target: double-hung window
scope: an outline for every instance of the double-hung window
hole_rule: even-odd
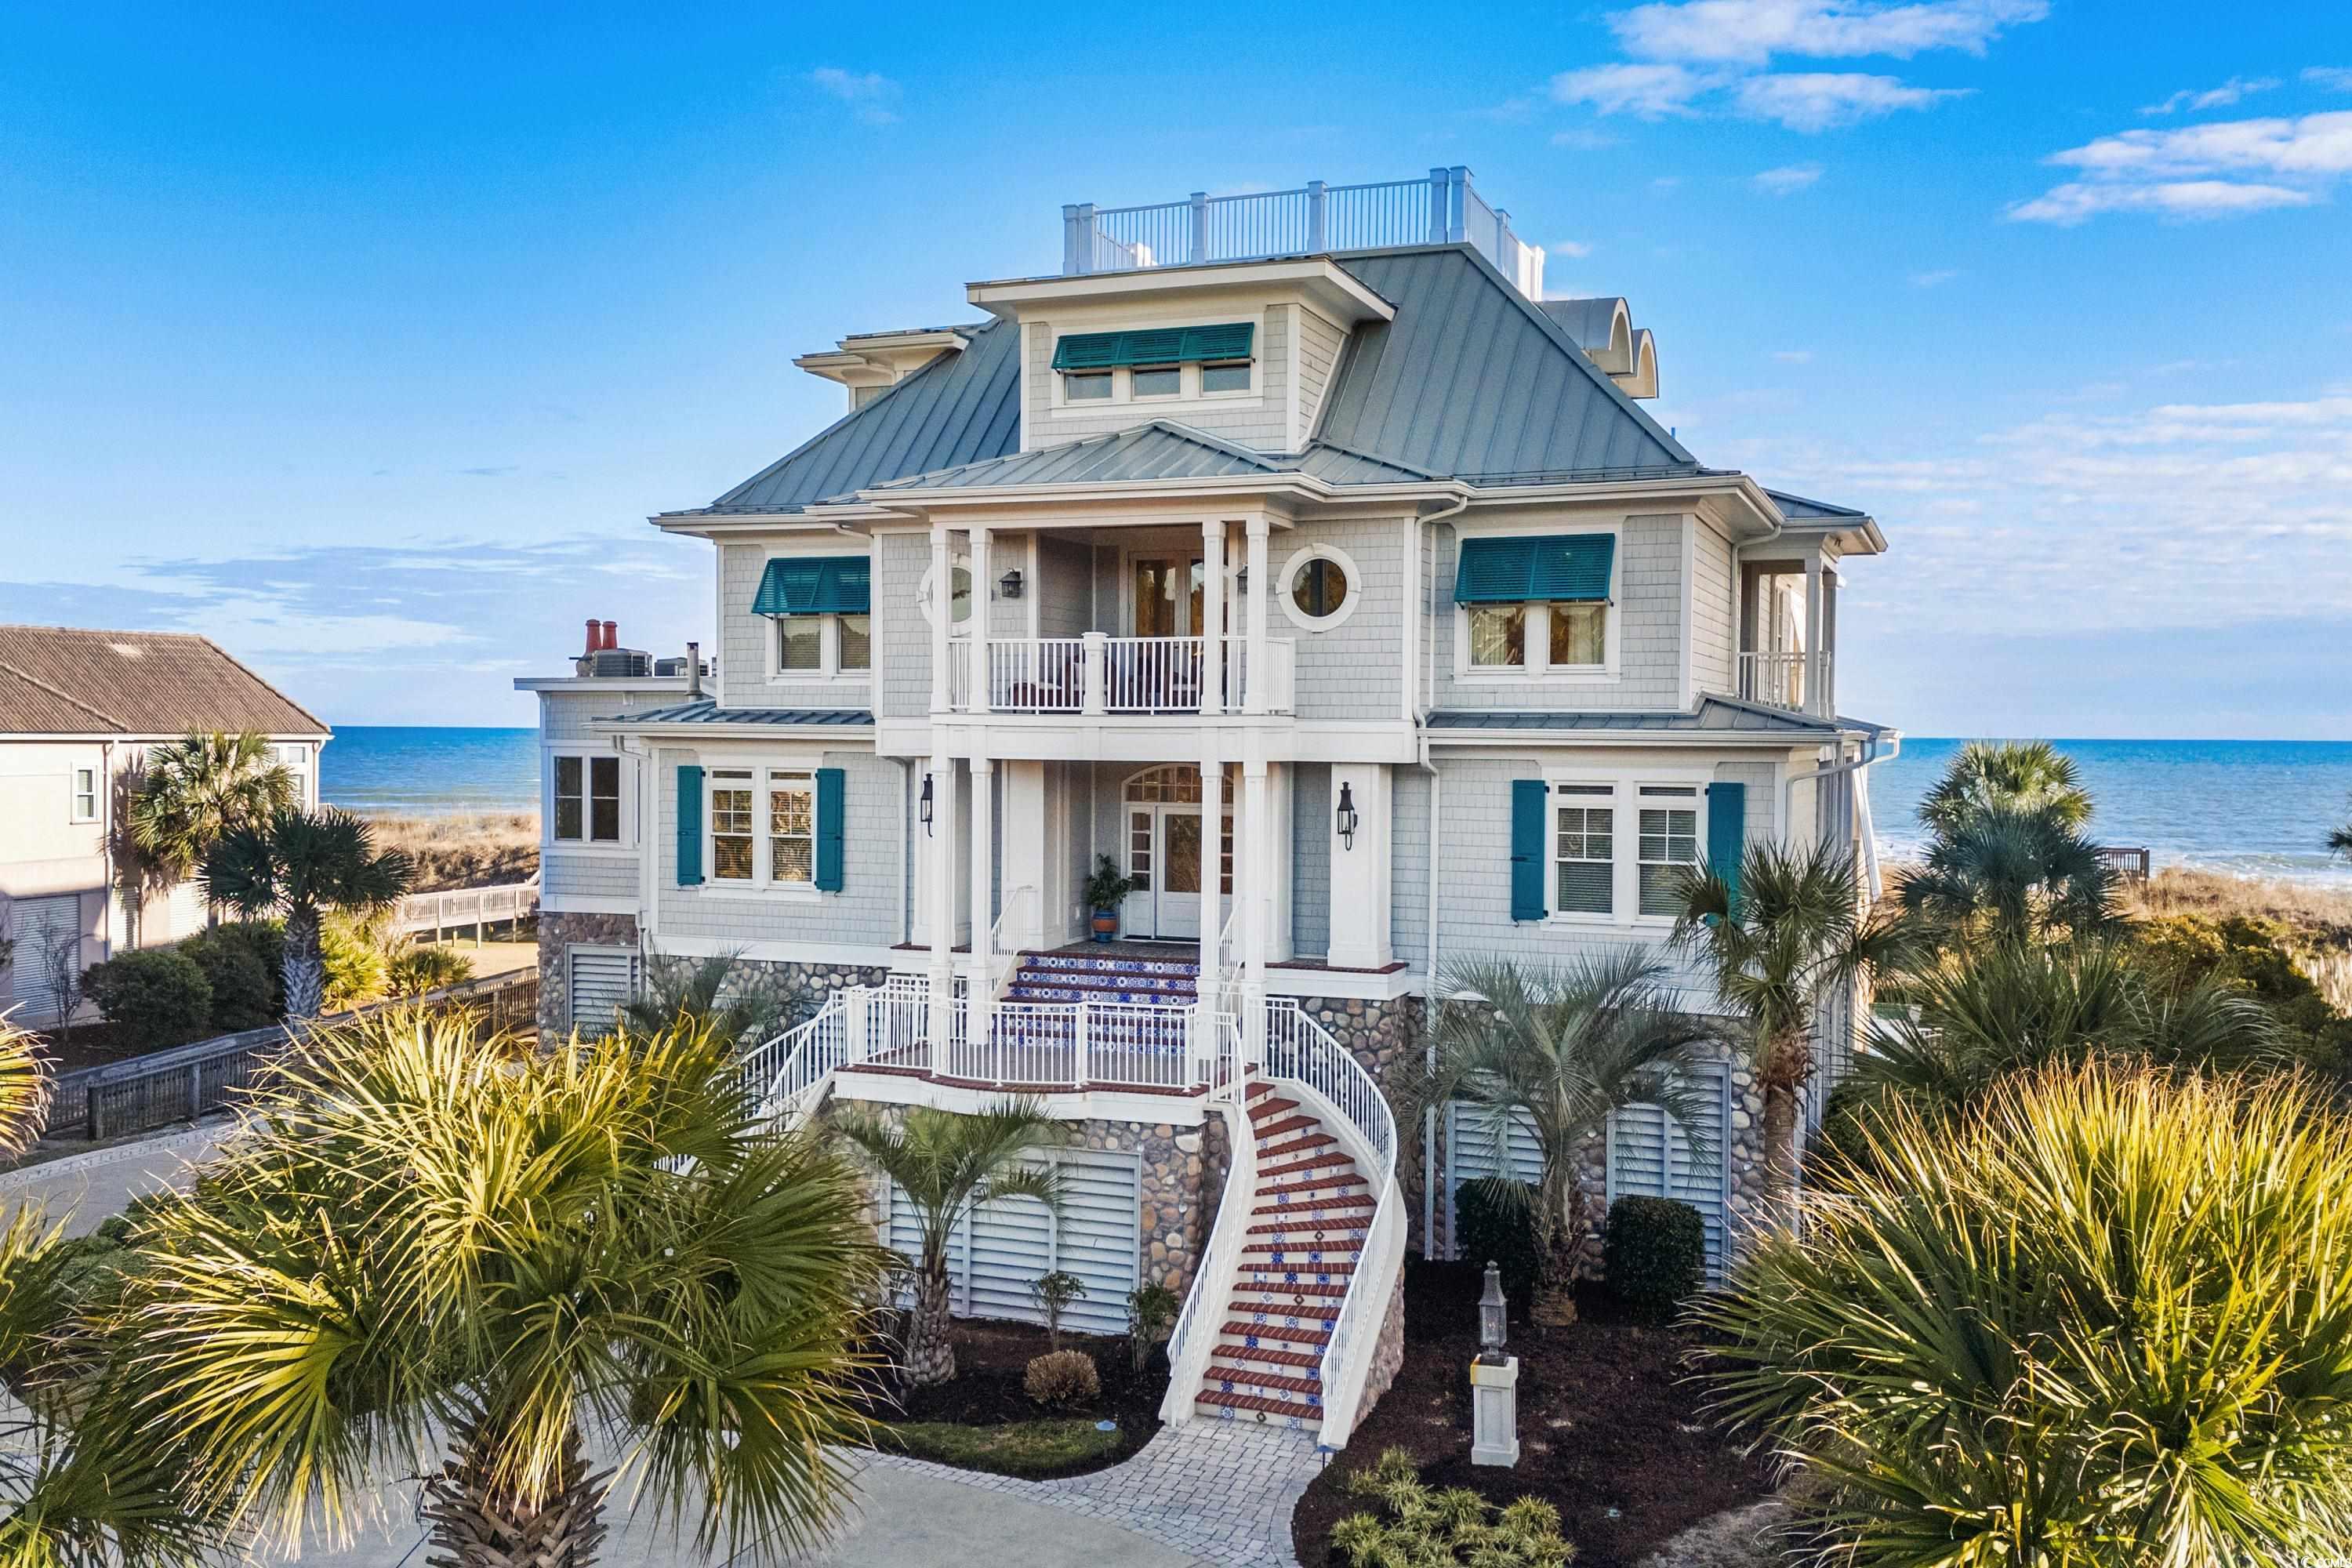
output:
[[[1615,788],[1608,784],[1561,784],[1555,789],[1555,913],[1607,917],[1614,912]]]
[[[773,767],[712,769],[706,773],[709,879],[713,884],[743,888],[814,889],[818,870],[818,819],[816,775],[813,770]]]
[[[1051,363],[1060,381],[1062,403],[1068,405],[1111,402],[1166,400],[1244,395],[1253,391],[1255,321],[1061,334]]]
[[[623,841],[621,760],[617,755],[556,755],[554,758],[552,839],[557,843],[618,844]]]
[[[1558,919],[1622,925],[1672,920],[1680,913],[1683,879],[1699,865],[1705,836],[1705,788],[1700,783],[1618,781],[1552,782],[1549,796],[1550,843],[1549,915]]]
[[[711,770],[709,773],[710,876],[715,882],[750,885],[757,879],[757,825],[754,810],[754,774],[751,770]]]
[[[98,819],[98,770],[89,766],[72,769],[69,820],[76,824],[95,823]]]
[[[810,773],[770,772],[767,784],[769,856],[769,881],[777,886],[813,887],[815,874],[815,814],[814,779]]]
[[[1699,862],[1698,789],[1691,785],[1641,785],[1638,796],[1638,910],[1642,916],[1672,918],[1682,907],[1679,894],[1682,876]]]
[[[1611,618],[1615,534],[1608,533],[1549,535],[1470,536],[1463,540],[1457,562],[1454,591],[1462,650],[1458,667],[1464,674],[1589,674],[1605,672],[1611,666]]]
[[[770,559],[753,597],[752,613],[774,621],[772,676],[778,678],[862,673],[871,668],[870,561],[865,556],[833,557],[793,556]]]
[[[289,772],[293,788],[293,797],[298,805],[307,806],[310,799],[310,779],[309,775],[310,751],[307,745],[296,743],[278,746],[274,749],[274,760]]]

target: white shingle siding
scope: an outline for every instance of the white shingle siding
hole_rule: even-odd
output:
[[[1038,539],[1038,581],[1034,586],[1039,636],[1048,637],[1077,637],[1095,628],[1093,617],[1092,550],[1084,540],[1046,532]],[[1006,605],[1007,618],[1022,623],[1026,616],[1009,613],[1025,610],[1024,605]]]
[[[1331,823],[1330,769],[1327,763],[1292,763],[1292,936],[1295,953],[1301,958],[1322,958],[1328,951],[1329,860]]]
[[[1311,310],[1301,310],[1298,344],[1300,429],[1311,437],[1334,368],[1347,336],[1344,330]]]
[[[1736,691],[1734,663],[1735,629],[1732,624],[1731,587],[1734,554],[1729,542],[1704,519],[1694,519],[1691,524],[1693,576],[1690,622],[1693,638],[1692,661],[1695,694]]]
[[[592,720],[625,715],[632,710],[671,705],[683,700],[683,690],[645,692],[576,690],[541,692],[542,741],[561,746],[603,748],[611,745],[610,738],[588,728]]]
[[[901,773],[895,763],[865,752],[828,752],[809,766],[841,767],[845,773],[844,889],[839,893],[766,895],[703,886],[682,888],[677,884],[677,788],[678,765],[697,763],[707,768],[747,765],[751,754],[734,752],[708,753],[665,747],[660,754],[647,849],[655,858],[656,947],[665,936],[739,943],[777,942],[886,945],[899,939],[899,849],[907,830]]]
[[[1402,524],[1394,519],[1376,519],[1360,521],[1313,523],[1271,536],[1268,553],[1272,592],[1280,595],[1285,585],[1284,567],[1298,550],[1319,542],[1343,550],[1358,568],[1349,594],[1362,596],[1350,616],[1332,629],[1313,632],[1300,627],[1282,610],[1279,597],[1269,605],[1268,637],[1292,638],[1296,648],[1296,711],[1301,720],[1396,719],[1402,715],[1403,667],[1401,652],[1405,625],[1403,539]]]
[[[751,606],[766,568],[769,552],[759,544],[731,543],[719,546],[720,658],[717,700],[721,707],[789,709],[866,708],[871,700],[870,680],[861,677],[771,680],[768,676],[775,629],[771,618],[752,614]],[[808,547],[807,554],[862,554],[858,542],[841,539],[838,549]]]
[[[639,892],[639,861],[635,856],[570,854],[551,847],[541,854],[540,875],[542,896],[549,899],[588,898],[602,900],[635,900]]]
[[[923,578],[929,568],[929,537],[920,532],[880,533],[875,539],[872,594],[875,619],[875,692],[877,714],[897,717],[920,716],[929,712],[930,687],[930,625],[916,601]]]
[[[1431,780],[1418,766],[1398,766],[1391,771],[1391,946],[1395,958],[1415,965],[1425,965],[1427,958],[1428,903],[1430,860],[1428,821]],[[1443,800],[1450,820],[1455,805],[1449,788]]]
[[[1052,360],[1058,330],[1051,321],[1025,321],[1027,378],[1024,447],[1030,449],[1052,447],[1138,426],[1161,416],[1234,443],[1269,452],[1289,449],[1290,348],[1293,306],[1276,305],[1265,308],[1264,329],[1254,350],[1257,397],[1171,403],[1159,399],[1110,405],[1098,413],[1055,409]]]

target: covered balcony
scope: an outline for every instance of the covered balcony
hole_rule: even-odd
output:
[[[1101,715],[1254,713],[1287,714],[1294,710],[1295,640],[1266,637],[1260,658],[1253,661],[1249,637],[1226,636],[1215,650],[1203,637],[1127,637],[1091,632],[1077,637],[963,639],[951,651],[949,700],[951,711]]]

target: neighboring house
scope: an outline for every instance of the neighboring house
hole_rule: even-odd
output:
[[[150,947],[190,934],[205,923],[205,905],[194,883],[144,892],[123,886],[123,815],[149,750],[196,732],[255,731],[268,737],[298,782],[304,805],[315,804],[319,752],[331,730],[204,637],[184,634],[0,625],[0,933],[14,941],[13,963],[0,969],[0,1006],[26,1024],[55,1022],[56,1004],[49,976],[60,965],[79,971],[133,943]]]
[[[1445,1252],[1453,1191],[1488,1148],[1444,1115],[1397,1130],[1433,971],[1472,953],[1547,962],[1664,940],[1676,869],[1767,837],[1871,847],[1864,772],[1897,738],[1836,710],[1837,595],[1844,561],[1885,548],[1874,521],[1704,463],[1637,405],[1657,391],[1657,348],[1621,300],[1541,300],[1541,263],[1455,168],[1408,182],[1066,213],[1063,274],[969,285],[975,321],[851,337],[795,363],[847,388],[847,416],[715,501],[652,520],[713,545],[719,618],[715,675],[612,648],[607,622],[572,676],[517,682],[541,696],[545,803],[541,962],[548,1023],[598,1026],[651,955],[736,953],[786,972],[815,1020],[762,1057],[794,1115],[833,1098],[973,1106],[1004,1087],[1049,1091],[1085,1144],[1066,1156],[1088,1194],[1056,1221],[1018,1205],[978,1221],[956,1265],[968,1310],[1026,1314],[1028,1278],[1064,1266],[1090,1281],[1078,1318],[1111,1328],[1139,1279],[1192,1292],[1171,1414],[1318,1423],[1341,1441],[1398,1351],[1385,1326],[1402,1240]],[[1654,1111],[1622,1116],[1603,1155],[1610,1193],[1673,1193],[1701,1207],[1717,1259],[1757,1201],[1760,1104],[1743,1068],[1710,1068],[1722,1159],[1698,1159]],[[1082,882],[1098,856],[1135,879],[1117,948],[1088,948]],[[1852,996],[1832,1008],[1818,1110],[1862,1009]],[[1702,977],[1681,970],[1691,1006],[1716,1005]],[[1245,1113],[1236,1079],[1273,1083]]]

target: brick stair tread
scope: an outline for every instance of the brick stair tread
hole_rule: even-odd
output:
[[[1256,1305],[1244,1300],[1245,1297],[1262,1298],[1287,1308],[1301,1304],[1295,1299],[1305,1298],[1335,1300],[1344,1298],[1349,1289],[1347,1284],[1298,1281],[1257,1281],[1237,1279],[1233,1285],[1233,1299],[1236,1305]]]
[[[1260,1160],[1282,1160],[1297,1154],[1332,1147],[1338,1143],[1338,1139],[1326,1132],[1319,1132],[1268,1146],[1261,1140],[1257,1152]]]
[[[1263,1124],[1270,1120],[1284,1117],[1297,1110],[1299,1102],[1276,1096],[1254,1101],[1246,1107],[1259,1138],[1264,1140],[1268,1134]],[[1299,1125],[1317,1125],[1314,1117],[1301,1115],[1295,1120]]]
[[[1351,1187],[1369,1188],[1365,1178],[1352,1169],[1344,1174],[1292,1180],[1260,1185],[1252,1195],[1262,1200],[1283,1196],[1295,1196],[1322,1192],[1339,1192]]]
[[[1262,1341],[1271,1339],[1279,1340],[1287,1344],[1313,1345],[1318,1349],[1328,1345],[1330,1336],[1328,1329],[1297,1325],[1255,1324],[1233,1320],[1224,1324],[1222,1332],[1225,1336],[1244,1339],[1254,1337]]]
[[[1320,1420],[1321,1407],[1300,1401],[1279,1401],[1258,1396],[1204,1390],[1196,1395],[1196,1405],[1255,1413],[1299,1417],[1307,1420]]]
[[[1323,1358],[1320,1352],[1279,1349],[1265,1346],[1254,1346],[1222,1339],[1211,1352],[1213,1361],[1234,1361],[1295,1369],[1318,1370]]]
[[[1260,1183],[1279,1181],[1283,1178],[1318,1171],[1339,1174],[1343,1167],[1348,1173],[1354,1173],[1357,1168],[1353,1158],[1341,1150],[1333,1149],[1306,1158],[1277,1165],[1261,1166],[1256,1173]]]
[[[1213,1360],[1204,1372],[1204,1393],[1216,1384],[1227,1382],[1245,1384],[1256,1390],[1277,1390],[1290,1394],[1319,1395],[1322,1391],[1319,1377],[1272,1373],[1238,1363]],[[1218,1389],[1217,1392],[1239,1392]]]
[[[1297,1302],[1246,1300],[1237,1295],[1229,1303],[1229,1310],[1240,1313],[1265,1312],[1270,1317],[1294,1318],[1315,1321],[1326,1326],[1338,1319],[1342,1309],[1339,1300]]]
[[[1262,1223],[1250,1226],[1246,1234],[1269,1234],[1275,1232],[1368,1225],[1372,1215],[1370,1202],[1366,1198],[1359,1207],[1339,1205],[1334,1212],[1313,1214],[1304,1205],[1275,1205],[1253,1211],[1255,1215],[1289,1215],[1287,1223]]]

